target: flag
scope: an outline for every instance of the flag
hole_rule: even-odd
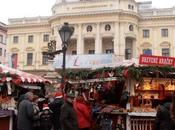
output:
[[[12,59],[11,57],[12,63],[12,68],[17,69],[17,66],[18,54],[12,54]]]

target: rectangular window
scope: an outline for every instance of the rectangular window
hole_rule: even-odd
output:
[[[107,49],[106,52],[106,54],[109,54],[114,53],[114,49]]]
[[[152,50],[150,49],[143,49],[143,55],[152,55]]]
[[[44,65],[48,65],[48,55],[47,54],[43,54],[42,57],[42,64]]]
[[[1,57],[3,53],[2,52],[2,48],[0,48],[0,55]]]
[[[75,51],[74,49],[72,52],[72,55],[76,55],[77,53],[76,49]]]
[[[34,36],[33,35],[29,35],[28,38],[28,43],[33,43]]]
[[[6,48],[4,51],[4,57],[6,57]]]
[[[14,36],[13,39],[13,43],[18,43],[19,41],[19,37],[18,36]]]
[[[145,38],[149,38],[149,30],[143,30],[143,37]]]
[[[88,54],[95,54],[95,50],[89,50]]]
[[[27,53],[27,65],[32,65],[33,61],[33,53]]]
[[[43,42],[48,42],[49,40],[49,35],[48,34],[44,34],[43,37]]]
[[[162,48],[162,56],[170,57],[168,56],[170,56],[170,52],[169,48]]]
[[[168,29],[161,29],[161,36],[164,37],[168,37]]]
[[[3,43],[3,35],[0,35],[0,43]]]
[[[125,49],[125,59],[131,59],[132,58],[132,54],[131,49]]]

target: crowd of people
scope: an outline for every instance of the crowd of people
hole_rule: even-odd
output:
[[[25,95],[23,100],[19,103],[18,110],[18,115],[17,122],[18,130],[90,130],[91,126],[91,118],[92,116],[90,107],[86,101],[84,99],[82,95],[80,95],[75,98],[74,94],[70,93],[66,94],[66,96],[62,96],[64,95],[59,91],[55,93],[53,101],[49,101],[39,102],[39,98],[31,92],[27,92]]]
[[[52,97],[52,100],[47,100],[46,102],[46,99],[42,101],[41,100],[37,95],[35,95],[31,92],[27,92],[24,96],[22,100],[20,102],[18,106],[18,115],[17,122],[18,130],[91,130],[93,125],[93,113],[92,104],[90,105],[87,101],[83,94],[79,94],[79,95],[75,97],[75,93],[68,93],[65,95],[62,94],[61,91],[58,91],[54,93],[54,97]],[[157,113],[155,123],[155,130],[175,130],[175,94],[172,96],[168,96],[158,105],[157,109]],[[107,130],[109,129],[104,129]]]

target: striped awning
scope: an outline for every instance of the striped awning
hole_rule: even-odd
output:
[[[44,82],[52,83],[52,81],[46,79],[40,76],[35,75],[21,71],[17,69],[15,69],[5,66],[1,64],[0,65],[0,73],[6,75],[4,74],[8,74],[11,76],[9,77],[5,77],[4,75],[3,79],[4,77],[3,81],[7,81],[12,80],[12,81],[14,80],[18,80],[18,82],[23,83],[25,82],[30,83],[46,83]]]

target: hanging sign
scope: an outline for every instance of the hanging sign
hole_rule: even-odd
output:
[[[139,64],[146,65],[150,65],[165,66],[175,66],[175,58],[171,57],[156,56],[146,55],[140,55],[139,62]]]
[[[95,55],[67,55],[66,58],[66,68],[91,68],[97,66],[106,64],[110,64],[113,63],[114,57],[112,54],[97,54]],[[61,68],[62,68],[62,55],[57,55],[59,56],[56,56],[54,60],[53,67],[58,69]]]

